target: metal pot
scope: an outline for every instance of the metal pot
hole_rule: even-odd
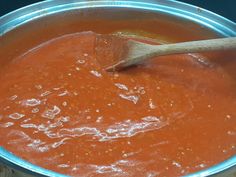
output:
[[[84,26],[78,29],[75,24],[82,20],[84,21],[88,21],[92,19],[108,19],[112,20],[142,18],[162,18],[179,20],[180,24],[190,23],[189,28],[196,28],[204,33],[205,37],[220,36],[236,36],[236,24],[230,20],[208,11],[194,6],[172,0],[154,0],[156,1],[149,0],[143,1],[139,0],[135,1],[115,0],[88,1],[76,0],[72,1],[64,0],[53,0],[49,1],[45,1],[25,7],[10,13],[0,18],[0,65],[3,65],[19,54],[30,48],[54,37],[68,33],[72,33],[77,31],[88,30],[90,26]],[[15,156],[0,146],[0,176],[13,176],[17,177],[22,176],[51,176],[64,177],[65,175],[59,174],[39,167],[25,161]],[[236,176],[236,156],[235,156],[217,165],[190,175],[187,177],[216,175],[223,176]],[[21,43],[30,38],[30,43],[21,48]],[[51,30],[52,32],[45,36],[40,35],[46,30]]]

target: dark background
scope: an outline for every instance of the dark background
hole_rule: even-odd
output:
[[[207,9],[223,16],[235,22],[236,22],[236,0],[178,0],[184,2],[185,2]],[[0,16],[1,16],[13,10],[24,6],[33,3],[41,1],[39,0],[0,0]]]

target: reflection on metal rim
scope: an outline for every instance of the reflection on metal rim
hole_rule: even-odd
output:
[[[0,36],[13,29],[23,24],[38,18],[52,14],[58,13],[60,12],[78,9],[95,8],[107,7],[112,8],[130,8],[144,10],[148,10],[156,12],[171,14],[183,18],[188,19],[195,22],[205,26],[219,33],[224,36],[236,36],[236,24],[233,22],[225,18],[213,13],[203,9],[190,5],[172,0],[165,0],[167,1],[159,0],[145,0],[145,2],[140,0],[136,1],[116,1],[112,0],[90,1],[83,1],[79,0],[75,1],[61,0],[48,0],[28,6],[12,12],[4,16],[0,17]],[[35,176],[66,177],[65,175],[59,174],[42,168],[25,161],[15,156],[0,146],[0,162],[9,166],[15,169],[31,174]],[[200,171],[196,173],[185,176],[187,177],[192,177],[207,176],[215,174],[221,172],[234,166],[236,166],[236,156],[235,156],[219,164],[209,168],[205,170]]]

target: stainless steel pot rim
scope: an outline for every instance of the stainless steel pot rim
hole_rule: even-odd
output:
[[[35,165],[28,162],[16,156],[8,151],[2,147],[0,147],[0,164],[8,165],[14,169],[24,172],[28,173],[26,174],[31,174],[35,176],[56,177],[69,177],[66,175],[60,174],[53,171],[48,170]],[[201,170],[201,171],[191,174],[184,176],[187,177],[204,177],[216,174],[223,171],[224,170],[226,170],[236,165],[236,156],[234,156],[229,159],[223,162],[209,168],[205,170]]]
[[[57,173],[40,167],[32,164],[16,156],[8,151],[2,147],[0,147],[0,164],[6,165],[16,170],[17,170],[27,173],[25,174],[30,174],[34,176],[47,177],[68,177],[68,176]]]
[[[188,19],[205,26],[219,33],[224,36],[236,36],[236,24],[233,22],[225,18],[204,9],[199,9],[198,7],[187,4],[173,0],[146,0],[132,1],[116,0],[118,1],[110,0],[87,1],[77,0],[49,0],[27,6],[12,12],[0,17],[0,36],[23,24],[38,18],[52,14],[76,9],[95,8],[130,8],[147,10],[170,14],[178,16],[182,18]],[[26,173],[30,173],[37,176],[65,177],[67,176],[48,170],[44,169],[38,166],[32,164],[19,158],[3,148],[4,147],[0,147],[0,163],[2,163],[10,166],[21,171],[25,171]],[[234,166],[236,166],[236,155],[223,162],[209,168],[186,176],[187,177],[192,177],[207,176],[215,174]]]
[[[220,33],[225,36],[236,36],[236,24],[233,22],[221,16],[201,8],[173,0],[139,0],[135,1],[113,0],[102,0],[92,1],[74,0],[76,1],[68,0],[49,0],[27,6],[0,17],[0,36],[7,32],[16,27],[34,19],[42,17],[48,15],[65,11],[76,9],[92,8],[105,7],[117,8],[119,7],[140,9],[147,10],[158,11],[163,13],[167,13],[191,20],[208,27]]]

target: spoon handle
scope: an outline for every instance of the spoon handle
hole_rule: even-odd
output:
[[[205,40],[195,41],[178,43],[174,44],[170,44],[164,45],[154,46],[150,48],[152,55],[158,56],[162,55],[175,54],[188,53],[201,52],[210,51],[221,50],[219,51],[231,49],[236,49],[236,37],[230,37],[228,38],[224,38]]]
[[[107,71],[121,70],[121,69],[146,61],[151,58],[161,56],[175,54],[193,53],[197,52],[216,51],[222,51],[232,49],[236,49],[236,37],[229,37],[227,38],[211,39],[207,40],[203,40],[187,42],[176,43],[174,44],[152,45],[144,43],[131,40],[128,41],[128,45],[129,51],[127,55],[124,59],[109,67],[107,67]]]

